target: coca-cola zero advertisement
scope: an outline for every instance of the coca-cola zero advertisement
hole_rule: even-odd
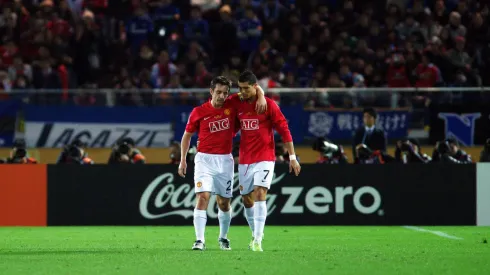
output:
[[[302,173],[297,177],[289,173],[288,166],[278,164],[267,200],[268,212],[267,224],[275,225],[475,225],[475,167],[471,165],[347,165],[343,166],[327,165],[303,165]],[[193,212],[195,200],[192,166],[188,168],[187,178],[177,176],[177,165],[69,166],[48,166],[48,225],[192,225]],[[246,225],[238,189],[238,175],[235,176],[232,204],[233,225]],[[208,224],[217,224],[217,203],[213,196],[208,207]]]

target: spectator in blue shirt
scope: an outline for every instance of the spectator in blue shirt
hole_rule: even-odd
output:
[[[295,69],[296,69],[295,74],[300,87],[309,87],[312,79],[313,78],[314,70],[312,64],[310,64],[307,60],[305,55],[304,54],[300,54],[297,59]]]
[[[150,17],[146,13],[142,7],[138,7],[135,11],[134,16],[127,22],[126,27],[127,34],[131,49],[131,52],[135,55],[137,55],[141,46],[144,42],[148,42],[150,40],[153,33],[153,23]]]
[[[157,0],[149,4],[154,7],[154,9],[152,14],[152,18],[155,22],[158,28],[164,27],[166,32],[169,33],[173,31],[177,28],[180,17],[180,10],[176,6],[172,4],[172,0]]]
[[[250,5],[246,10],[246,17],[239,22],[238,31],[237,35],[240,41],[240,48],[243,54],[245,61],[249,54],[258,48],[262,34],[262,26],[261,22],[257,17],[252,7]]]
[[[277,0],[267,0],[266,4],[264,5],[263,10],[264,17],[266,21],[271,23],[275,22],[286,15],[287,11],[287,9]]]
[[[189,41],[196,41],[203,47],[207,48],[207,44],[209,40],[209,26],[207,21],[202,19],[201,11],[199,7],[196,6],[191,9],[191,19],[185,24],[185,28],[184,30],[185,34],[185,38]]]

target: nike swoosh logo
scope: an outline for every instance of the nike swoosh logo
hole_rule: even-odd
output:
[[[205,120],[207,120],[212,117],[207,117],[205,118],[203,119]]]

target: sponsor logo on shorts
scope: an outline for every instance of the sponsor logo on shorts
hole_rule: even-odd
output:
[[[213,133],[230,129],[230,123],[228,118],[226,118],[221,120],[210,122],[209,124],[210,132]]]
[[[199,188],[202,187],[202,182],[197,182],[196,186]]]
[[[224,114],[228,116],[228,115],[232,114],[231,113],[230,109],[225,109],[224,112]]]
[[[239,187],[240,191],[243,191],[244,188],[243,185],[240,185]]]
[[[240,119],[241,125],[241,129],[244,130],[258,130],[259,128],[259,120],[257,119],[242,119],[241,121]]]

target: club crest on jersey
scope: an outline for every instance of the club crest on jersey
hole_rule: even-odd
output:
[[[225,109],[224,112],[225,115],[228,116],[232,113],[231,112],[230,109]]]
[[[259,128],[259,120],[257,119],[243,119],[241,120],[240,121],[241,125],[241,129],[244,130],[258,130]]]
[[[213,133],[230,129],[230,123],[228,118],[226,118],[221,120],[215,121],[213,121],[209,123],[210,132]]]

